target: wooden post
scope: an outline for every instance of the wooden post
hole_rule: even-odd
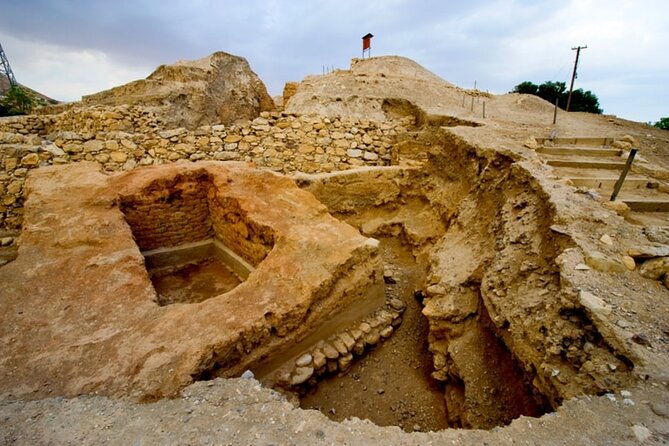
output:
[[[575,79],[577,76],[577,68],[581,49],[587,49],[587,46],[580,46],[571,49],[576,51],[576,55],[575,60],[570,86],[566,108],[567,113],[570,108],[571,101],[574,83]]]
[[[556,98],[554,110],[553,119],[553,125],[557,124],[556,123],[557,113],[558,108],[559,94]]]
[[[463,93],[463,98],[462,105],[463,109],[465,107],[466,93]]]
[[[483,101],[483,119],[487,118],[486,117],[486,103],[487,102]]]
[[[472,95],[471,102],[471,112],[473,112],[474,108],[474,98]]]
[[[629,155],[626,163],[620,176],[615,185],[614,190],[611,196],[610,201],[615,201],[619,192],[622,187],[627,174],[630,169],[635,156],[637,152],[637,148],[632,148]]]

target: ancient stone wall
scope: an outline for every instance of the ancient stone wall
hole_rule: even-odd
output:
[[[336,373],[347,373],[352,367],[354,358],[363,356],[371,349],[388,339],[402,322],[402,318],[406,305],[402,300],[393,298],[387,301],[385,305],[367,316],[359,323],[332,335],[325,340],[321,340],[314,346],[280,368],[274,375],[274,384],[280,387],[289,388],[304,385],[315,385],[319,380]]]
[[[138,247],[143,251],[164,247],[176,246],[209,238],[213,235],[209,214],[206,185],[210,183],[207,178],[186,178],[173,184],[157,182],[138,194],[123,198],[120,207],[127,221],[131,228]]]
[[[240,256],[256,267],[268,254],[274,244],[274,233],[268,228],[264,227],[249,220],[239,205],[238,201],[229,197],[217,196],[213,190],[210,194],[210,207],[213,229],[218,239]]]
[[[99,163],[103,170],[110,172],[127,171],[137,167],[181,161],[216,160],[224,161],[235,160],[253,163],[258,167],[286,173],[299,171],[309,173],[338,171],[361,166],[386,166],[392,163],[392,151],[398,137],[413,127],[412,117],[390,122],[379,122],[350,118],[345,119],[287,115],[276,112],[265,112],[255,120],[232,126],[217,125],[201,127],[191,131],[184,128],[163,130],[158,119],[146,108],[130,106],[98,107],[73,108],[56,115],[34,115],[0,119],[0,227],[17,229],[21,224],[23,201],[23,187],[28,170],[39,167],[82,161],[93,161]]]

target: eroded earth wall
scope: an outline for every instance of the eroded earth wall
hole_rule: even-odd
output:
[[[558,206],[525,166],[495,151],[480,149],[448,131],[431,129],[422,139],[429,142],[427,152],[428,163],[422,168],[365,169],[348,172],[299,176],[297,182],[317,196],[335,215],[357,226],[368,237],[390,235],[401,238],[413,251],[417,261],[428,255],[428,275],[421,292],[425,295],[423,312],[430,324],[429,340],[434,369],[432,376],[443,383],[449,422],[452,426],[486,428],[506,424],[521,415],[537,416],[560,407],[563,401],[584,393],[599,395],[632,385],[635,379],[634,367],[645,365],[643,350],[621,341],[619,334],[611,330],[611,319],[603,318],[596,305],[604,303],[584,290],[601,286],[591,282],[575,286],[572,273],[583,257],[574,254],[592,249],[573,237],[561,225],[569,226]],[[434,222],[422,227],[415,222]]]

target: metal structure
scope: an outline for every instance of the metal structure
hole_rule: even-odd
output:
[[[368,58],[371,57],[371,38],[374,37],[371,33],[369,33],[362,37],[362,58],[366,57],[365,56],[365,52],[366,54],[367,52]]]
[[[4,51],[0,43],[0,73],[5,75],[8,79],[11,86],[18,85],[8,60]]]
[[[574,67],[571,80],[566,109],[567,113],[569,111],[572,95],[573,90],[574,82],[577,76],[577,68],[581,49],[586,49],[587,45],[585,46],[579,46],[571,49],[576,51],[576,55]]]

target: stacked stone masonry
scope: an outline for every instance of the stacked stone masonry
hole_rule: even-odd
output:
[[[229,197],[217,196],[216,189],[212,181],[205,172],[184,176],[180,176],[173,180],[156,181],[137,194],[122,197],[120,208],[132,230],[137,245],[143,251],[167,247],[173,247],[214,237],[256,267],[266,256],[274,245],[274,232],[269,228],[249,220],[236,200]]]
[[[210,190],[209,208],[211,213],[213,229],[218,239],[252,265],[257,266],[267,255],[274,245],[274,232],[269,228],[249,220],[244,213],[236,200],[228,197],[217,197]]]
[[[132,230],[137,245],[143,251],[166,247],[176,246],[213,237],[209,213],[207,195],[207,188],[202,188],[200,183],[193,180],[170,185],[156,185],[149,190],[144,190],[141,194],[125,197],[121,203],[121,209]]]
[[[253,163],[258,167],[284,173],[301,172],[310,173],[335,171],[364,166],[385,166],[391,164],[393,148],[398,135],[409,131],[414,123],[412,117],[391,121],[377,122],[361,119],[322,118],[317,116],[295,116],[277,112],[263,112],[260,117],[228,127],[223,125],[205,126],[192,130],[182,128],[163,130],[161,124],[149,109],[134,106],[96,107],[70,108],[56,115],[33,115],[0,119],[0,228],[19,229],[22,220],[23,188],[28,170],[39,167],[82,161],[94,161],[100,164],[103,170],[110,172],[130,170],[137,167],[181,161],[216,160],[226,161],[233,160]]]
[[[314,347],[300,355],[292,362],[283,367],[276,373],[274,382],[276,386],[288,389],[317,384],[319,380],[330,374],[339,373],[347,373],[352,366],[354,358],[362,356],[369,350],[390,337],[402,322],[402,315],[406,307],[404,302],[396,298],[392,298],[386,302],[385,306],[377,310],[355,326],[330,336],[327,340],[318,342]]]

